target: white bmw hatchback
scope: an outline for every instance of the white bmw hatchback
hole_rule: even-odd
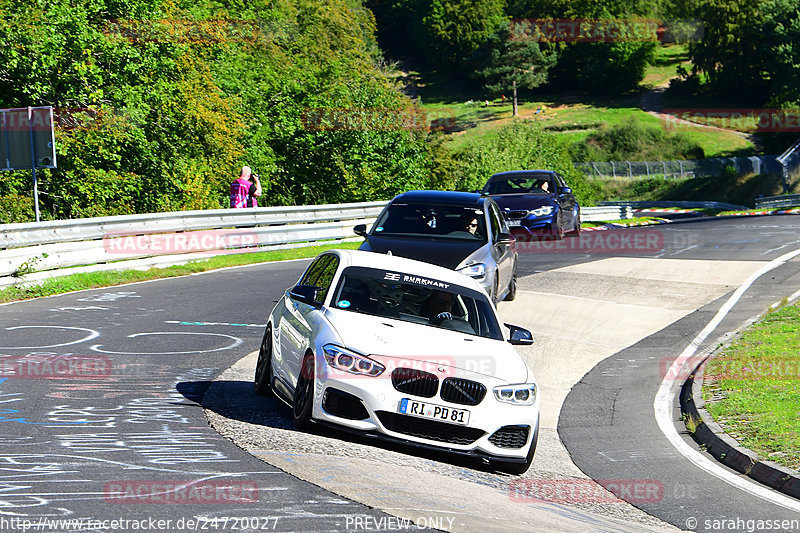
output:
[[[270,314],[258,358],[254,381],[256,391],[263,395],[272,392],[291,407],[294,424],[303,428],[313,421],[393,441],[488,459],[494,468],[511,473],[525,473],[532,461],[538,438],[540,395],[533,373],[511,344],[526,345],[533,343],[530,331],[506,324],[509,332],[506,338],[495,309],[482,287],[469,277],[445,268],[395,256],[348,250],[332,250],[319,255],[304,272],[297,285],[287,290]]]

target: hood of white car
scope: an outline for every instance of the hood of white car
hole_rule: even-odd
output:
[[[507,383],[520,383],[534,381],[527,365],[511,344],[505,341],[489,339],[435,327],[356,313],[342,310],[331,309],[326,313],[339,336],[343,346],[369,356],[388,367],[408,367],[426,370],[433,368],[459,369],[453,375],[475,374],[495,378]]]

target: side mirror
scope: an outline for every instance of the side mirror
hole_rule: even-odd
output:
[[[300,302],[318,308],[322,306],[316,299],[320,291],[324,290],[322,287],[310,285],[298,285],[289,290],[289,297]]]
[[[571,188],[569,187],[563,187],[560,189],[560,193],[563,194],[570,194],[573,192]]]
[[[500,233],[498,237],[498,239],[497,244],[506,245],[510,245],[516,242],[516,238],[512,235],[508,233]]]
[[[528,330],[514,325],[508,324],[503,324],[510,329],[510,334],[508,342],[514,345],[533,345],[533,338],[531,332]]]
[[[367,228],[366,224],[359,224],[355,226],[354,226],[353,230],[355,234],[364,237],[366,237],[367,233]]]

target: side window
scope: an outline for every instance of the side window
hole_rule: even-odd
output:
[[[497,207],[493,204],[489,204],[489,215],[493,239],[495,242],[499,239],[499,235],[503,230],[503,224],[502,217],[499,213]]]
[[[556,179],[557,185],[559,189],[564,187],[566,186],[565,182],[562,177],[558,174],[554,174]]]
[[[338,267],[339,261],[337,257],[333,255],[331,255],[329,260],[322,268],[316,281],[315,285],[322,287],[324,289],[318,293],[315,300],[319,303],[323,303],[328,292]]]
[[[316,281],[319,277],[321,272],[332,257],[331,255],[323,255],[316,259],[307,269],[299,283],[301,285],[317,285]]]

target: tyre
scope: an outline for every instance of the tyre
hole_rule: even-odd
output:
[[[556,228],[555,235],[554,233],[554,238],[557,240],[563,240],[565,237],[565,231],[562,222],[559,222]]]
[[[313,354],[307,353],[302,362],[300,373],[295,390],[292,412],[292,417],[294,426],[299,429],[307,428],[310,424],[314,398],[315,382],[315,360]]]
[[[272,384],[272,370],[271,366],[272,360],[272,332],[271,325],[268,325],[265,332],[264,337],[261,344],[257,361],[254,379],[254,388],[257,394],[267,396],[271,395],[272,391],[271,382]]]
[[[529,450],[524,463],[510,463],[498,461],[493,461],[492,465],[495,470],[506,473],[516,475],[522,475],[529,469],[532,463],[538,441],[538,433],[539,425],[537,421],[537,427],[532,439]]]
[[[508,291],[504,299],[506,301],[512,301],[515,299],[517,291],[517,275],[515,270],[510,281]]]
[[[581,226],[580,213],[578,210],[578,212],[574,218],[574,226],[572,231],[570,231],[570,235],[575,236],[580,236],[581,232]]]

